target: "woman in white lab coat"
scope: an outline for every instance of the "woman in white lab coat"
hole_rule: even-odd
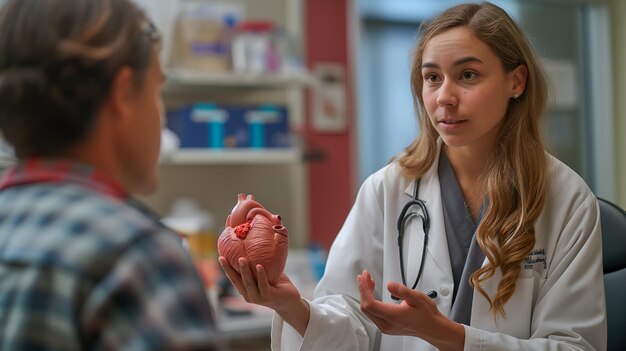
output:
[[[362,185],[354,205],[330,251],[326,271],[315,292],[315,300],[306,302],[284,274],[275,286],[269,285],[262,266],[250,267],[245,259],[240,259],[240,276],[220,257],[227,276],[248,301],[268,306],[277,312],[273,321],[272,342],[273,350],[528,350],[602,350],[606,348],[606,327],[599,214],[596,198],[578,175],[546,152],[539,128],[546,103],[546,84],[537,59],[523,33],[504,11],[490,3],[457,5],[441,14],[426,27],[414,55],[411,82],[421,118],[421,135],[393,162],[368,178]],[[254,279],[250,269],[257,270],[258,280]]]

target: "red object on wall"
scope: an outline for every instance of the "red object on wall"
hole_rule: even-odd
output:
[[[329,248],[346,218],[354,199],[354,195],[353,142],[354,133],[353,128],[354,108],[352,78],[352,68],[350,64],[349,39],[349,14],[350,4],[349,0],[305,0],[305,14],[306,62],[308,67],[314,67],[316,63],[336,63],[344,65],[346,74],[346,100],[347,127],[345,132],[332,134],[315,132],[307,122],[305,136],[309,143],[326,154],[321,161],[310,162],[308,166],[310,242],[318,244],[327,249]],[[307,119],[311,120],[311,99],[309,93]]]

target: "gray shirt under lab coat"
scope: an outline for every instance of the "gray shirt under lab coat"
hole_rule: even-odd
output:
[[[454,281],[453,303],[449,318],[463,324],[469,325],[470,321],[473,295],[474,291],[469,282],[471,275],[480,268],[485,257],[476,240],[475,233],[485,211],[485,204],[482,205],[476,224],[468,209],[454,171],[444,151],[442,151],[439,159],[438,170],[443,209],[443,215]]]

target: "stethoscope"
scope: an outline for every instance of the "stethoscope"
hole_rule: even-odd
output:
[[[428,240],[429,224],[430,226],[429,216],[425,202],[418,198],[420,179],[416,179],[413,195],[411,200],[405,204],[398,218],[397,224],[398,236],[399,257],[400,263],[401,276],[403,284],[407,286],[406,276],[404,267],[403,248],[403,243],[405,228],[407,223],[411,218],[416,217],[421,218],[424,235],[421,260],[417,276],[411,290],[415,289],[422,275],[426,253],[426,249]],[[437,294],[436,291],[430,291],[427,295],[432,298],[436,298]],[[397,301],[400,299],[392,295],[392,299]]]

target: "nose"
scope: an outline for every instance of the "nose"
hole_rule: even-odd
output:
[[[437,104],[442,107],[456,106],[458,100],[456,92],[456,88],[454,84],[448,80],[445,80],[440,87],[437,98]]]

